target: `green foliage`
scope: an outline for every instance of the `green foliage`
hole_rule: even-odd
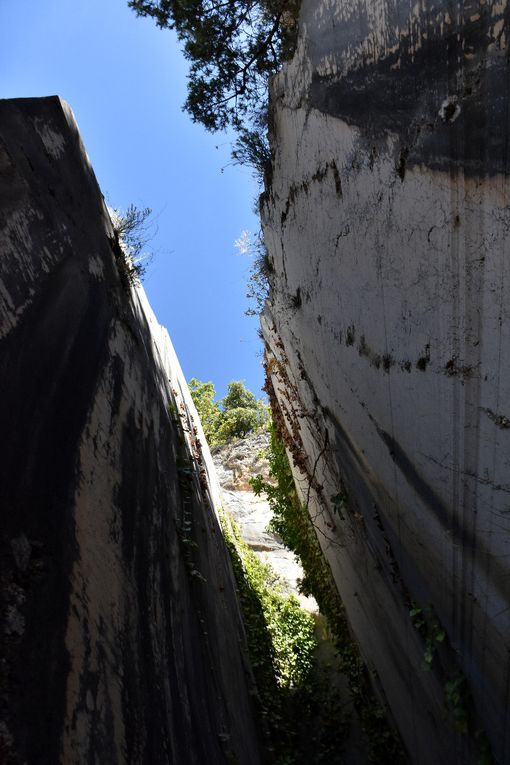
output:
[[[260,186],[266,181],[269,186],[272,170],[272,157],[267,134],[267,124],[268,120],[267,109],[263,108],[253,115],[252,122],[248,127],[242,126],[238,128],[238,137],[235,142],[232,152],[233,163],[237,165],[245,165],[251,167]]]
[[[469,717],[470,695],[466,677],[460,671],[456,676],[445,684],[444,689],[446,707],[455,728],[459,733],[467,733],[469,728]]]
[[[249,652],[259,695],[260,711],[268,735],[272,761],[277,765],[307,765],[311,762],[321,765],[340,765],[343,761],[341,754],[345,729],[341,695],[331,682],[329,675],[319,670],[314,654],[317,646],[314,618],[301,609],[296,598],[283,592],[277,576],[270,566],[262,564],[242,540],[234,523],[222,513],[221,518],[223,532],[232,560],[247,636]]]
[[[139,209],[131,203],[125,211],[121,211],[115,208],[108,208],[114,231],[114,239],[112,246],[121,275],[131,285],[139,283],[144,277],[152,256],[144,251],[153,234],[150,218],[152,212],[150,208]]]
[[[462,734],[472,734],[476,745],[478,765],[494,765],[494,760],[489,739],[486,734],[476,723],[476,714],[472,697],[466,676],[459,669],[444,686],[444,695],[447,714],[455,730]]]
[[[247,434],[256,430],[263,424],[260,419],[257,409],[253,408],[236,407],[222,412],[220,424],[217,433],[217,443],[223,443],[235,438],[244,438]]]
[[[252,258],[250,273],[248,280],[246,297],[252,301],[250,307],[245,311],[246,315],[260,315],[269,296],[270,286],[270,278],[273,271],[273,267],[269,258],[268,252],[261,231],[245,244],[245,254]]]
[[[411,601],[409,612],[413,625],[420,635],[424,643],[424,669],[429,670],[432,666],[440,645],[444,644],[446,651],[439,657],[442,671],[446,673],[448,679],[444,685],[444,696],[446,713],[454,729],[460,734],[473,736],[476,745],[478,765],[492,765],[494,761],[489,740],[483,729],[478,725],[476,712],[468,681],[466,677],[458,665],[458,657],[451,653],[451,649],[446,632],[439,621],[431,604],[422,607],[415,601]],[[447,656],[450,648],[450,660],[445,662],[445,652]]]
[[[423,608],[413,601],[409,612],[414,626],[422,636],[425,644],[424,657],[425,668],[429,669],[432,665],[439,644],[443,643],[446,637],[446,633],[435,615],[433,608],[430,605]]]
[[[297,18],[301,0],[163,0],[129,0],[129,6],[140,16],[151,16],[160,28],[174,28],[190,63],[187,98],[184,107],[194,122],[199,122],[212,131],[223,130],[230,125],[239,133],[233,152],[234,162],[248,164],[254,168],[261,181],[271,165],[269,145],[266,137],[267,121],[268,80],[293,53],[297,36]]]
[[[182,44],[185,56],[190,62],[187,100],[184,107],[192,117],[193,121],[202,123],[208,130],[221,130],[230,125],[237,127],[255,112],[261,101],[265,102],[268,78],[277,71],[283,58],[292,52],[296,30],[297,0],[226,0],[222,3],[215,0],[130,0],[129,5],[139,16],[151,16],[161,28],[174,28]]]
[[[191,395],[196,408],[199,415],[206,439],[210,443],[214,443],[215,435],[218,428],[218,423],[221,413],[218,403],[215,400],[216,392],[213,382],[202,382],[193,377],[188,383]]]
[[[264,612],[275,652],[277,676],[277,681],[280,687],[292,688],[300,686],[306,678],[312,667],[313,654],[316,644],[314,636],[314,623],[310,615],[301,608],[297,599],[292,595],[284,595],[275,589],[269,591],[263,601],[265,605]]]
[[[313,524],[306,507],[299,501],[285,448],[276,431],[276,427],[273,422],[270,426],[270,444],[268,456],[272,483],[267,482],[259,475],[251,481],[255,494],[264,492],[267,496],[273,515],[271,527],[300,560],[305,574],[301,584],[302,593],[314,596],[321,612],[326,618],[337,649],[341,668],[348,680],[350,690],[362,727],[368,737],[370,761],[381,765],[387,763],[393,765],[402,761],[403,756],[400,743],[395,733],[389,728],[384,711],[374,697],[366,669],[355,644],[352,639],[345,612],[328,564],[322,553]],[[344,505],[345,497],[337,494],[336,501],[337,511]]]
[[[258,400],[246,387],[242,381],[229,382],[227,395],[221,401],[215,401],[216,392],[212,382],[204,383],[193,377],[189,383],[190,391],[202,424],[209,445],[224,443],[234,438],[243,438],[249,433],[254,432],[264,427],[269,419],[268,407],[262,400]]]
[[[242,381],[234,381],[228,384],[228,391],[222,402],[224,410],[230,410],[240,408],[256,408],[257,405],[257,401],[253,393],[248,390]]]

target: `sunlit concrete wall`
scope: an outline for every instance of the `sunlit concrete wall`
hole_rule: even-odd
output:
[[[135,290],[123,272],[112,226],[68,105],[55,98],[0,102],[0,417],[2,440],[0,467],[2,627],[0,637],[0,762],[5,763],[230,763],[257,764],[260,760],[252,706],[253,690],[231,571],[215,511],[216,490],[209,453],[168,334],[156,321],[141,288]]]
[[[508,3],[416,3],[381,1],[303,0],[298,53],[273,82],[271,124],[274,173],[261,205],[272,273],[272,298],[263,318],[269,375],[289,433],[288,444],[304,500],[308,502],[360,646],[387,700],[413,763],[475,762],[485,745],[480,729],[488,735],[496,762],[510,763],[509,681],[510,613],[510,367],[509,126]],[[428,623],[417,630],[409,613],[421,607]],[[431,645],[434,658],[424,660]]]

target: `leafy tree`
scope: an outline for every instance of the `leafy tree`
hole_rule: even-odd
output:
[[[258,429],[262,423],[260,421],[257,410],[252,408],[236,407],[222,413],[218,430],[217,435],[218,442],[223,443],[233,438],[243,438],[249,433]]]
[[[204,383],[192,377],[189,384],[191,394],[201,420],[208,443],[212,445],[225,442],[233,438],[244,438],[248,433],[253,432],[263,427],[269,420],[269,410],[262,400],[258,400],[246,387],[242,381],[229,382],[227,395],[220,401],[215,401],[215,389],[212,382]]]
[[[269,297],[270,293],[270,281],[273,271],[273,267],[269,257],[268,251],[263,238],[261,230],[257,235],[250,240],[246,246],[247,253],[252,257],[249,280],[248,278],[246,296],[253,302],[245,312],[246,315],[261,315],[266,301]]]
[[[222,411],[219,422],[218,435],[219,441],[223,442],[233,438],[243,438],[249,433],[257,430],[264,426],[269,420],[268,408],[261,400],[257,400],[253,393],[248,390],[242,381],[233,381],[228,384],[228,391],[222,402]]]
[[[209,443],[213,443],[218,427],[218,423],[221,413],[218,403],[214,400],[216,395],[214,384],[211,382],[202,382],[193,377],[189,382],[189,387],[191,395],[201,421],[205,436]]]
[[[227,394],[222,401],[222,406],[225,411],[240,408],[247,408],[256,409],[257,405],[257,400],[252,392],[250,392],[242,381],[233,381],[228,384],[228,390]]]
[[[209,130],[221,130],[230,125],[237,129],[254,120],[266,104],[268,78],[278,70],[282,60],[292,52],[296,33],[296,22],[299,0],[129,0],[129,6],[140,16],[151,16],[161,28],[175,29],[184,49],[184,53],[191,63],[189,72],[188,95],[184,108],[190,113],[193,121],[202,123]]]

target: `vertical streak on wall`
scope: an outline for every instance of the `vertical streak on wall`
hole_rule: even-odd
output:
[[[269,375],[288,425],[296,473],[320,528],[319,533],[365,657],[376,671],[412,758],[417,763],[461,763],[473,761],[479,742],[455,728],[454,717],[469,707],[469,688],[481,726],[488,733],[497,762],[510,761],[508,729],[508,663],[510,617],[509,536],[510,480],[510,316],[508,301],[510,275],[508,186],[510,81],[508,63],[509,10],[506,2],[414,4],[375,0],[354,4],[341,0],[303,1],[297,54],[272,83],[273,179],[263,199],[264,232],[274,270],[270,304],[263,317]],[[429,635],[444,627],[448,639],[436,642],[431,669],[422,669],[427,639],[414,628],[409,613],[413,601],[428,609]],[[466,689],[448,710],[448,692],[454,681]],[[350,498],[341,514],[330,498],[344,491]]]

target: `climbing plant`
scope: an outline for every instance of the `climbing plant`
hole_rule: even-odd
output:
[[[355,707],[368,740],[370,761],[382,765],[386,763],[393,765],[404,760],[399,738],[388,725],[384,710],[374,697],[366,667],[352,638],[345,612],[329,566],[323,554],[313,525],[306,507],[299,499],[284,445],[278,435],[276,426],[273,421],[270,426],[270,445],[267,453],[270,471],[270,482],[259,475],[252,480],[252,487],[257,495],[266,493],[272,512],[271,527],[300,560],[305,574],[301,584],[302,593],[315,597],[322,614],[326,617],[340,660],[340,665],[347,678]]]
[[[152,254],[147,251],[147,245],[154,235],[154,227],[150,220],[152,212],[150,208],[139,208],[132,204],[124,211],[114,208],[108,208],[113,227],[113,237],[111,241],[112,248],[121,277],[126,287],[133,286],[141,282],[145,276],[147,268],[152,258]]]
[[[235,523],[222,511],[220,516],[225,539],[230,553],[246,630],[250,657],[258,692],[259,710],[267,738],[270,761],[277,765],[341,765],[344,761],[342,755],[346,730],[346,718],[343,710],[344,700],[339,690],[331,680],[331,672],[321,671],[316,654],[315,619],[301,608],[295,596],[286,593],[273,569],[261,562],[242,540]]]
[[[261,179],[270,162],[270,152],[266,136],[267,124],[268,79],[280,69],[282,61],[290,56],[294,50],[297,33],[297,19],[300,0],[162,0],[129,0],[129,5],[139,16],[152,17],[160,28],[174,29],[182,46],[185,57],[189,60],[188,91],[184,107],[194,121],[203,124],[207,130],[216,131],[231,127],[239,134],[233,152],[234,162],[251,164]]]

